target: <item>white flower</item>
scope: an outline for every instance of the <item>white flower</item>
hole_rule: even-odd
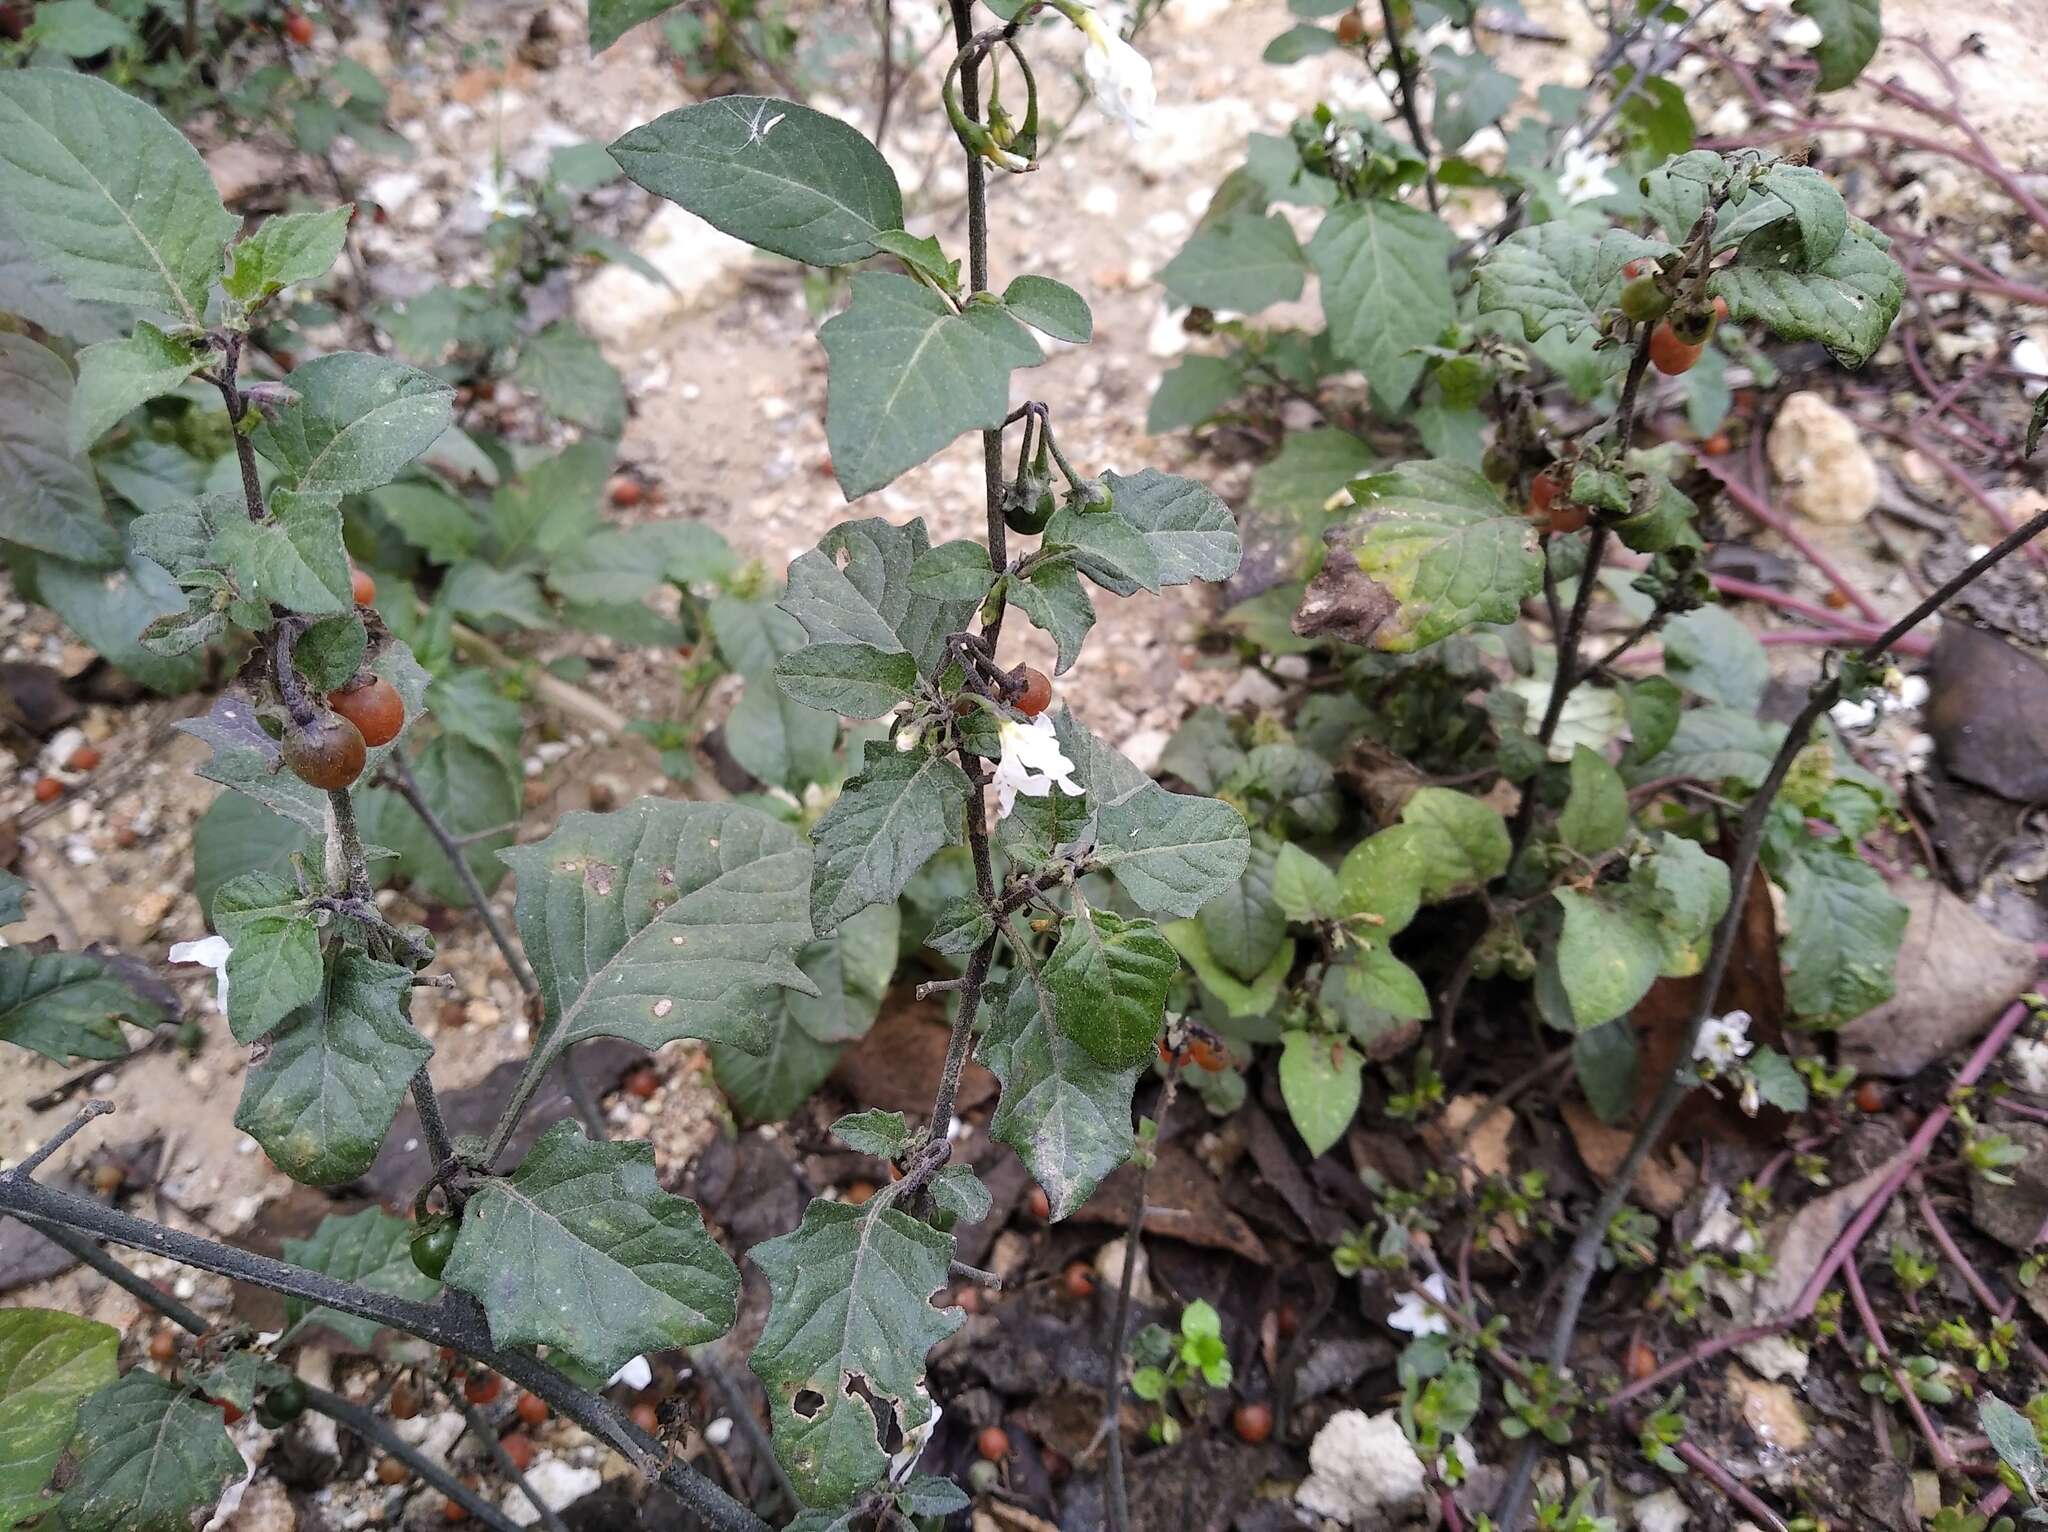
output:
[[[1903,709],[1917,709],[1923,707],[1931,694],[1930,684],[1921,676],[1900,676],[1892,689],[1896,697],[1896,705]]]
[[[1152,67],[1145,57],[1108,27],[1093,9],[1081,5],[1068,13],[1087,38],[1088,48],[1082,63],[1094,101],[1108,118],[1123,125],[1135,140],[1143,140],[1152,131],[1156,97]]]
[[[229,981],[227,969],[231,950],[229,942],[218,934],[200,940],[176,943],[169,950],[169,960],[174,963],[200,964],[213,969],[216,975],[216,1004],[224,1015],[228,1005]]]
[[[1779,33],[1780,40],[1787,48],[1810,51],[1818,48],[1823,40],[1822,30],[1818,22],[1810,17],[1802,16],[1788,23]]]
[[[1560,193],[1568,204],[1575,205],[1615,194],[1619,188],[1607,175],[1614,162],[1610,157],[1577,145],[1565,148],[1559,179]]]
[[[1873,700],[1842,700],[1829,708],[1829,717],[1839,729],[1849,732],[1857,732],[1868,728],[1875,723],[1879,711],[1877,702]]]
[[[642,1355],[633,1358],[623,1365],[607,1380],[606,1387],[623,1384],[635,1390],[643,1390],[649,1387],[652,1381],[651,1367],[646,1357]]]
[[[476,178],[471,190],[487,217],[526,217],[535,211],[531,203],[511,194],[508,184],[495,168],[487,168]]]
[[[1703,1024],[1694,1046],[1694,1059],[1723,1070],[1732,1067],[1736,1061],[1749,1053],[1753,1045],[1747,1034],[1753,1018],[1746,1010],[1734,1010],[1719,1018],[1708,1018]]]
[[[998,818],[1008,817],[1018,794],[1035,798],[1046,797],[1055,784],[1068,796],[1082,796],[1085,789],[1071,778],[1076,765],[1063,754],[1050,718],[1042,714],[1022,723],[1005,718],[1000,724],[1001,756],[993,775],[998,795]]]
[[[1420,1337],[1447,1333],[1450,1327],[1448,1319],[1416,1293],[1411,1291],[1404,1294],[1399,1304],[1386,1320],[1388,1327]],[[1433,1274],[1422,1283],[1424,1292],[1439,1305],[1447,1304],[1448,1300],[1444,1277],[1440,1274]]]

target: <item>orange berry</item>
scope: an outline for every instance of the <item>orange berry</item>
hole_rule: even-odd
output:
[[[1027,1197],[1027,1207],[1032,1217],[1040,1221],[1050,1220],[1051,1212],[1049,1197],[1042,1187],[1034,1184]]]
[[[1221,1072],[1229,1066],[1230,1058],[1227,1049],[1212,1039],[1198,1035],[1191,1039],[1188,1048],[1190,1059],[1198,1068],[1211,1073]]]
[[[1701,444],[1702,454],[1709,456],[1724,456],[1731,450],[1732,444],[1730,437],[1724,432],[1717,432],[1704,440]]]
[[[1628,1378],[1632,1381],[1640,1381],[1655,1371],[1657,1364],[1655,1354],[1639,1334],[1631,1336],[1624,1353],[1624,1365]]]
[[[1355,7],[1341,15],[1335,31],[1339,41],[1347,45],[1355,45],[1364,38],[1366,30],[1364,19]]]
[[[626,474],[620,474],[610,480],[608,490],[610,501],[615,507],[629,508],[639,505],[644,497],[644,488],[638,480]]]
[[[469,1019],[466,1002],[459,1000],[449,1000],[442,1005],[439,1018],[440,1024],[443,1028],[458,1029],[466,1025]]]
[[[101,763],[102,755],[98,749],[90,745],[85,745],[74,751],[66,762],[67,769],[80,772],[88,772],[94,769]]]
[[[1660,322],[1652,334],[1649,349],[1650,360],[1660,373],[1669,376],[1678,376],[1688,371],[1698,362],[1705,344],[1689,344],[1679,338],[1667,320]]]
[[[539,1426],[549,1418],[550,1412],[549,1407],[539,1396],[529,1393],[522,1393],[515,1406],[515,1412],[520,1421],[529,1426]]]
[[[398,1458],[388,1456],[379,1460],[375,1471],[378,1481],[387,1486],[396,1486],[406,1481],[410,1476],[410,1471]]]
[[[376,585],[374,579],[366,572],[360,569],[351,568],[352,596],[354,603],[359,606],[369,606],[375,601]]]
[[[1716,324],[1726,320],[1730,312],[1729,305],[1725,297],[1716,295],[1713,301]]]
[[[1553,508],[1547,523],[1547,530],[1555,534],[1576,532],[1584,527],[1590,519],[1589,507],[1573,502],[1566,502]]]
[[[630,1412],[631,1419],[638,1428],[649,1435],[655,1434],[659,1428],[659,1416],[656,1406],[651,1402],[643,1400],[633,1405]]]
[[[346,788],[360,777],[366,760],[366,746],[363,735],[353,723],[332,713],[320,713],[304,724],[289,727],[280,746],[284,764],[303,781],[321,790],[334,791]]]
[[[522,1473],[526,1472],[534,1458],[536,1450],[531,1438],[520,1432],[512,1432],[500,1440],[500,1447],[516,1469]]]
[[[316,36],[314,24],[303,14],[293,12],[288,14],[284,24],[284,33],[292,43],[303,47],[311,44]]]
[[[851,1183],[845,1188],[841,1200],[846,1204],[852,1206],[861,1206],[874,1196],[877,1189],[874,1183],[868,1180],[860,1179]]]
[[[1233,1429],[1240,1439],[1249,1444],[1258,1445],[1269,1439],[1274,1424],[1271,1406],[1258,1400],[1239,1405],[1232,1414]]]
[[[1034,717],[1044,712],[1052,701],[1052,685],[1050,680],[1042,671],[1026,666],[1023,687],[1014,704],[1017,710],[1027,717]]]
[[[982,1459],[992,1462],[1000,1462],[1010,1454],[1011,1446],[1007,1433],[999,1426],[992,1426],[982,1429],[976,1438],[977,1451]]]
[[[641,1066],[631,1071],[625,1078],[622,1088],[629,1094],[640,1099],[649,1099],[660,1090],[660,1080],[656,1071],[650,1066]]]
[[[387,743],[398,735],[405,723],[405,705],[395,687],[382,678],[366,672],[327,695],[328,704],[337,714],[356,726],[366,746],[374,748]]]
[[[969,1315],[975,1315],[983,1312],[985,1306],[979,1286],[968,1284],[957,1290],[953,1295],[953,1304]]]
[[[468,1402],[479,1405],[489,1404],[497,1398],[502,1388],[502,1380],[493,1372],[479,1372],[470,1375],[464,1382],[463,1393]]]
[[[1876,1080],[1866,1079],[1858,1085],[1855,1095],[1855,1104],[1862,1112],[1875,1113],[1884,1110],[1886,1103],[1886,1094],[1884,1089]]]
[[[1092,1296],[1096,1283],[1095,1274],[1086,1262],[1074,1261],[1066,1267],[1063,1276],[1064,1289],[1069,1296],[1077,1299]]]
[[[1850,604],[1848,596],[1838,589],[1831,589],[1823,597],[1824,604],[1829,608],[1835,610],[1845,610]]]
[[[1554,503],[1563,490],[1555,469],[1547,469],[1534,476],[1531,481],[1526,513],[1529,518],[1540,522],[1546,520]]]
[[[159,1328],[151,1337],[146,1350],[150,1360],[161,1364],[170,1362],[175,1359],[178,1350],[176,1338],[169,1328]]]
[[[1635,280],[1652,274],[1658,270],[1658,263],[1649,257],[1632,259],[1624,266],[1622,274],[1625,280]]]
[[[444,1500],[442,1510],[442,1515],[445,1522],[455,1524],[466,1522],[469,1518],[470,1512],[455,1500]]]
[[[53,803],[64,795],[64,785],[54,777],[44,776],[34,784],[33,795],[36,802],[43,804]]]

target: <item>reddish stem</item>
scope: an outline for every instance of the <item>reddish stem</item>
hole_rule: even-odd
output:
[[[1858,423],[1919,452],[1957,484],[2004,533],[2011,533],[2015,524],[2006,509],[1995,501],[1975,475],[1931,445],[1924,436],[1913,430],[1890,426],[1882,422],[1865,419]],[[2048,552],[2032,541],[2023,550],[2036,565],[2048,566]]]
[[[1838,590],[1870,620],[1882,627],[1885,622],[1883,614],[1831,561],[1757,492],[1730,470],[1711,459],[1702,458],[1699,465],[1721,483],[1728,495],[1758,520],[1792,544]]]
[[[1717,1461],[1688,1439],[1682,1439],[1673,1446],[1675,1454],[1710,1483],[1731,1503],[1772,1532],[1786,1532],[1786,1525],[1779,1516]]]
[[[1857,1262],[1851,1258],[1843,1267],[1844,1280],[1855,1308],[1874,1349],[1901,1395],[1902,1400],[1931,1452],[1940,1471],[1953,1472],[1957,1466],[1954,1455],[1939,1435],[1903,1368],[1896,1362],[1862,1284]]]
[[[1780,629],[1761,632],[1756,636],[1765,646],[1802,646],[1839,647],[1856,644],[1868,644],[1883,631],[1874,625],[1859,625],[1837,629]],[[1903,635],[1891,645],[1892,652],[1909,657],[1924,657],[1932,652],[1933,640],[1918,634]]]
[[[1996,1299],[1973,1265],[1959,1248],[1935,1207],[1924,1186],[1916,1178],[1914,1192],[1917,1208],[1944,1257],[1957,1272],[1982,1306],[1996,1318],[2004,1319],[2011,1311],[2010,1303],[2002,1304]],[[2048,1361],[2036,1361],[2036,1366],[2048,1372]]]

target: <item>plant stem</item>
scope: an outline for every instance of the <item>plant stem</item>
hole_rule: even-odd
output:
[[[1130,1515],[1124,1470],[1120,1424],[1123,1383],[1123,1356],[1137,1262],[1139,1254],[1150,1174],[1165,1140],[1165,1127],[1179,1083],[1177,1075],[1169,1075],[1158,1103],[1154,1141],[1140,1170],[1125,1234],[1124,1258],[1108,1344],[1108,1359],[1103,1426],[1107,1439],[1107,1478],[1105,1506],[1110,1532],[1129,1532]]]
[[[385,763],[385,772],[397,792],[418,817],[454,869],[472,905],[525,995],[531,996],[540,993],[537,980],[510,939],[459,844],[426,801],[403,751],[395,750]]]
[[[1818,719],[1842,696],[1842,671],[1816,686],[1791,726],[1762,784],[1745,809],[1730,871],[1730,903],[1718,924],[1687,1026],[1653,1106],[1571,1247],[1560,1306],[1545,1355],[1554,1366],[1564,1366],[1593,1277],[1606,1229],[1631,1190],[1636,1174],[1689,1091],[1688,1070],[1700,1032],[1712,1011],[1731,960],[1770,808]],[[2048,511],[2043,511],[1946,582],[1857,655],[1865,665],[1881,660],[1893,641],[1912,630],[1983,573],[2048,528]],[[1501,1532],[1518,1532],[1540,1447],[1532,1440],[1517,1460],[1501,1503]],[[1946,1119],[1946,1107],[1928,1116],[1936,1131]]]
[[[406,1465],[423,1481],[496,1532],[518,1532],[515,1525],[494,1505],[391,1430],[371,1409],[302,1380],[308,1408],[335,1420],[390,1457]]]
[[[1785,1523],[1769,1507],[1716,1460],[1688,1439],[1682,1439],[1674,1445],[1674,1453],[1715,1487],[1727,1500],[1753,1518],[1769,1532],[1785,1532]]]
[[[496,1431],[477,1406],[463,1398],[460,1407],[470,1434],[485,1446],[501,1476],[516,1487],[536,1512],[540,1521],[552,1532],[567,1532],[567,1528],[558,1514],[532,1487],[522,1470],[506,1450]]]
[[[1901,1400],[1929,1448],[1938,1472],[1953,1473],[1956,1467],[1954,1455],[1935,1428],[1913,1387],[1913,1382],[1896,1360],[1864,1288],[1857,1260],[1853,1256],[1842,1266],[1842,1275],[1851,1300],[1877,1358],[1901,1396]]]
[[[0,1176],[0,1181],[20,1179],[26,1181],[44,1164],[92,1120],[115,1110],[113,1103],[102,1099],[93,1099],[87,1101],[75,1116],[49,1140],[33,1152],[17,1165]]]
[[[1432,164],[1429,142],[1420,118],[1413,61],[1401,39],[1393,0],[1381,0],[1384,35],[1392,51],[1399,89],[1399,107],[1415,148],[1424,163],[1426,197],[1432,213],[1441,212],[1440,199]]]

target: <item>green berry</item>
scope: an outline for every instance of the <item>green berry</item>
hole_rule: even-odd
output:
[[[1654,277],[1644,276],[1629,280],[1620,292],[1619,305],[1624,315],[1633,323],[1647,323],[1662,317],[1670,308],[1672,300]]]
[[[1004,520],[1010,531],[1023,535],[1036,535],[1042,533],[1058,506],[1048,481],[1035,475],[1027,475],[1009,484],[1004,500]]]
[[[256,1412],[259,1423],[271,1429],[278,1429],[301,1415],[306,1408],[307,1396],[304,1384],[295,1377],[268,1390],[258,1402]]]
[[[424,1274],[437,1280],[441,1277],[455,1246],[458,1231],[453,1222],[445,1218],[435,1218],[422,1225],[410,1241],[410,1253],[415,1266]]]
[[[1484,477],[1491,483],[1498,485],[1505,484],[1513,478],[1516,467],[1515,455],[1500,446],[1490,446],[1482,454],[1481,467]]]

